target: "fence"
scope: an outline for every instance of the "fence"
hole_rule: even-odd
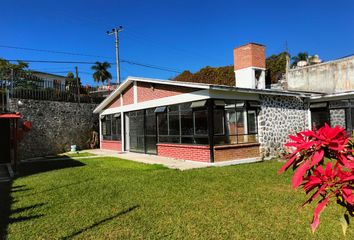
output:
[[[44,80],[38,77],[24,73],[19,74],[15,74],[14,71],[8,72],[0,71],[0,111],[4,112],[7,108],[8,99],[11,98],[32,99],[37,100],[60,101],[70,102],[91,103],[100,103],[105,97],[101,94],[97,94],[97,88],[88,86],[78,86],[75,78],[64,80]],[[96,94],[92,94],[95,90]]]

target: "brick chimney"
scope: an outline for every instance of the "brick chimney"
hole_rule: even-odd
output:
[[[260,44],[254,43],[248,43],[248,44],[238,47],[234,49],[234,67],[236,83],[236,87],[244,88],[259,89],[265,89],[265,73],[266,63],[265,50],[265,46]]]

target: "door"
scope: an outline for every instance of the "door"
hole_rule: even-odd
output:
[[[156,129],[156,118],[155,109],[146,109],[145,112],[145,153],[152,154],[157,154],[157,150],[156,146],[157,142]]]
[[[144,110],[138,110],[140,111],[129,112],[129,140],[130,144],[129,149],[132,153],[133,152],[145,153],[145,144],[144,137],[145,139],[144,132]]]
[[[129,151],[130,149],[130,135],[129,118],[129,113],[125,113],[124,116],[124,125],[125,123],[124,129],[125,133],[124,138],[125,136],[124,141],[124,145],[125,145],[124,147],[125,151]]]

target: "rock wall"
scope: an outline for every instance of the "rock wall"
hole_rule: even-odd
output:
[[[342,126],[340,127],[346,128],[346,114],[345,109],[331,109],[330,112],[330,121],[331,127],[335,127],[337,125]]]
[[[266,157],[279,155],[283,150],[283,144],[289,141],[288,135],[304,130],[308,128],[308,115],[307,104],[303,102],[305,100],[303,99],[295,97],[260,95],[261,103],[261,108],[258,119],[260,151],[262,156]]]
[[[28,120],[32,122],[32,130],[26,133],[19,145],[19,158],[22,159],[56,154],[70,150],[70,145],[76,145],[81,149],[87,148],[88,146],[87,142],[91,135],[92,127],[96,128],[96,132],[98,129],[98,115],[92,113],[97,104],[93,104],[81,103],[80,105],[76,103],[49,101],[42,101],[26,99],[11,99],[10,104],[10,111],[16,111],[21,112],[23,120]],[[23,104],[18,104],[20,100]]]

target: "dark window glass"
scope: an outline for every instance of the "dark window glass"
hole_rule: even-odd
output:
[[[111,120],[111,115],[107,115],[105,119],[105,123],[104,121],[105,127],[105,132],[103,136],[103,139],[107,140],[111,140],[111,136],[112,132],[111,129],[111,125],[112,121]]]
[[[167,113],[160,113],[162,114],[157,114],[158,133],[158,135],[167,135],[168,133],[168,128]]]
[[[199,110],[194,112],[194,134],[197,135],[207,135],[208,133],[208,123],[207,114],[207,110]]]
[[[182,111],[180,112],[181,122],[181,132],[182,136],[185,135],[189,135],[189,136],[193,135],[193,112],[190,110],[186,111]]]
[[[313,130],[314,128],[318,129],[323,126],[325,125],[325,123],[329,124],[329,113],[328,109],[324,108],[313,108],[315,109],[311,109],[311,123]]]
[[[248,125],[248,134],[253,134],[257,133],[257,117],[256,110],[249,110],[247,111]]]
[[[146,153],[152,154],[156,154],[157,150],[156,152],[156,120],[155,109],[153,108],[151,109],[146,109],[145,112],[145,136],[146,144],[145,142],[146,149]]]
[[[121,140],[121,118],[120,116],[118,117],[112,117],[112,140]]]
[[[225,134],[224,121],[224,110],[215,109],[214,112],[214,134],[217,135],[223,135]]]
[[[179,135],[180,133],[179,110],[178,105],[174,105],[176,106],[171,106],[169,107],[168,116],[169,126],[168,124],[169,129],[168,134],[171,135]]]

